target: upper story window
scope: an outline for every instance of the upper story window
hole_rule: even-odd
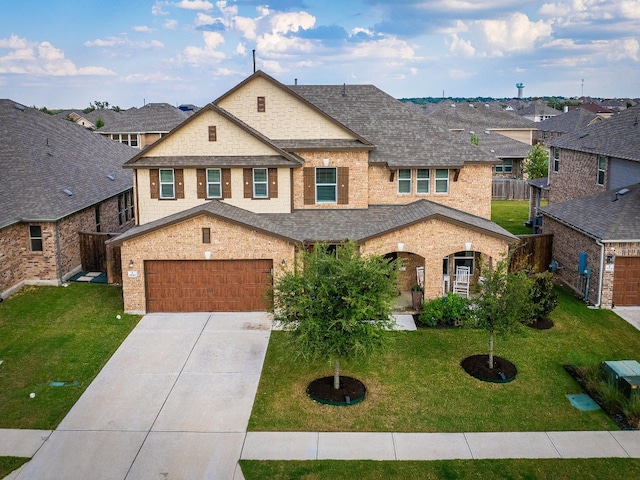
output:
[[[206,169],[206,181],[207,185],[206,189],[207,193],[207,198],[222,198],[222,186],[221,169]]]
[[[253,171],[253,198],[268,198],[268,176],[266,168],[254,168]]]
[[[257,99],[257,111],[260,112],[266,112],[266,100],[264,96],[258,96]]]
[[[553,170],[554,172],[558,172],[559,170],[560,156],[560,151],[558,147],[552,147],[553,157]]]
[[[112,134],[111,137],[112,139],[124,144],[134,147],[138,147],[138,134]]]
[[[42,252],[43,248],[42,229],[40,225],[30,225],[29,230],[30,250],[36,252]]]
[[[449,193],[449,169],[436,169],[435,174],[435,193]]]
[[[604,186],[605,180],[606,158],[605,156],[600,155],[598,158],[597,180],[597,184],[603,186]]]
[[[410,194],[412,191],[411,181],[412,179],[411,169],[398,169],[398,193],[403,194]]]
[[[315,172],[316,194],[316,203],[337,203],[337,170],[334,166],[329,168],[316,168]]]
[[[417,169],[416,178],[416,192],[419,194],[428,194],[430,191],[430,169]]]
[[[175,198],[175,178],[173,169],[160,169],[159,172],[160,194],[160,198],[165,199],[171,199]]]

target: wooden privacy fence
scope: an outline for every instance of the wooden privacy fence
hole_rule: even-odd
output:
[[[519,242],[511,247],[511,269],[516,269],[524,267],[529,267],[535,273],[540,273],[548,270],[552,259],[552,248],[553,234],[538,234],[536,235],[524,235],[518,236]]]
[[[118,233],[86,232],[79,232],[81,264],[84,271],[94,271],[107,272],[110,283],[121,283],[121,272],[120,247],[111,247],[107,248],[106,241],[118,235]]]
[[[530,197],[530,189],[528,184],[523,180],[504,178],[492,178],[492,199],[497,200],[528,200]]]

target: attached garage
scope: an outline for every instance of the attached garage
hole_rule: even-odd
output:
[[[640,257],[615,257],[613,297],[613,304],[616,306],[635,306],[640,305]]]
[[[265,299],[266,288],[271,285],[273,260],[150,260],[145,262],[145,273],[147,312],[164,312],[263,311],[269,308]]]

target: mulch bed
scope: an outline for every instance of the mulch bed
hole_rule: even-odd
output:
[[[340,389],[335,389],[333,384],[334,377],[330,376],[317,379],[311,382],[307,388],[307,394],[313,399],[324,404],[344,406],[358,403],[364,399],[366,392],[366,387],[361,381],[347,376],[340,376]]]
[[[531,323],[527,324],[529,327],[540,330],[544,330],[552,328],[554,325],[553,321],[549,319],[544,319],[540,318]]]
[[[498,383],[506,383],[515,379],[517,372],[515,365],[509,361],[500,357],[493,356],[493,368],[489,368],[489,355],[473,355],[462,360],[461,365],[464,370],[470,375],[482,381]]]
[[[638,430],[634,426],[628,423],[626,415],[624,413],[617,411],[615,412],[607,411],[597,395],[597,392],[591,391],[584,380],[581,376],[578,369],[571,365],[564,365],[564,368],[581,387],[600,407],[617,425],[622,430]]]

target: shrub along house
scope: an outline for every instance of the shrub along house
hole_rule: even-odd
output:
[[[121,166],[135,154],[136,150],[96,135],[82,126],[66,120],[48,115],[10,100],[0,100],[0,158],[2,185],[0,196],[0,294],[5,298],[25,284],[58,284],[80,270],[81,262],[79,232],[121,232],[134,225],[133,192],[131,177]]]
[[[347,239],[359,242],[362,252],[403,259],[399,290],[409,290],[414,283],[423,282],[427,299],[451,289],[456,266],[469,266],[474,274],[480,254],[491,260],[502,257],[516,238],[490,220],[492,158],[476,146],[430,123],[425,117],[371,85],[314,86],[285,86],[259,70],[126,163],[125,167],[133,170],[138,225],[109,243],[121,247],[125,309],[131,312],[170,311],[264,310],[264,290],[279,269],[292,267],[298,251],[319,242],[338,243]],[[424,268],[424,276],[418,279],[418,267]]]
[[[538,209],[543,218],[542,232],[553,234],[553,265],[558,277],[581,294],[587,302],[603,308],[640,305],[640,107],[632,107],[611,118],[587,127],[576,133],[566,134],[550,142],[549,206]]]

